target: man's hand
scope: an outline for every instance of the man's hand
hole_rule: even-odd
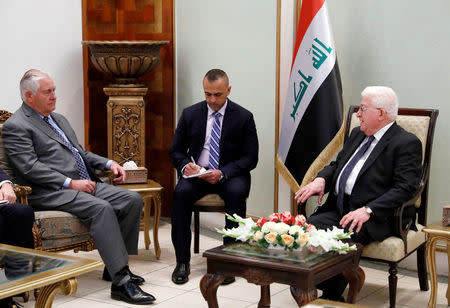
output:
[[[320,177],[316,177],[314,181],[303,187],[295,193],[295,197],[294,197],[297,203],[303,203],[307,201],[309,197],[313,195],[318,194],[318,203],[321,204],[323,195],[324,195],[325,185],[325,179]]]
[[[196,174],[200,172],[201,167],[191,162],[187,164],[184,170],[184,175],[188,176]]]
[[[16,196],[14,192],[12,184],[8,183],[10,182],[6,182],[1,186],[0,193],[0,200],[8,200],[9,203],[15,203],[16,201]]]
[[[115,177],[114,177],[113,181],[118,183],[122,182],[126,180],[126,175],[125,171],[122,166],[121,166],[116,162],[112,162],[110,169],[113,173]]]
[[[211,184],[215,184],[220,180],[221,176],[221,171],[216,169],[209,169],[210,173],[204,174],[199,176],[199,180],[200,179],[204,180]]]
[[[70,183],[68,188],[85,192],[91,194],[94,192],[96,185],[96,183],[90,180],[74,180],[72,179]]]
[[[365,206],[360,208],[354,211],[352,211],[348,213],[344,216],[343,217],[340,222],[341,227],[344,228],[351,222],[351,224],[348,230],[353,231],[356,225],[356,234],[357,232],[358,234],[361,229],[363,224],[370,219],[370,214],[366,212]]]

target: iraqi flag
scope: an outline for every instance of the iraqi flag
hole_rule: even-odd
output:
[[[298,183],[310,182],[329,160],[334,153],[342,145],[342,134],[337,132],[343,131],[344,116],[343,112],[342,89],[334,42],[329,21],[325,0],[303,0],[297,33],[294,54],[282,123],[276,166],[293,191],[300,189]],[[311,178],[306,179],[307,171],[312,174]],[[317,158],[322,151],[327,155]]]

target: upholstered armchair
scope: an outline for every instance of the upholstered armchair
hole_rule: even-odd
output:
[[[35,224],[33,228],[34,244],[35,249],[47,251],[52,251],[56,252],[69,250],[80,251],[89,251],[94,249],[94,243],[89,234],[89,228],[82,224],[78,218],[71,214],[60,211],[35,211]],[[1,135],[2,124],[13,114],[4,110],[0,110],[0,168],[8,174],[14,180],[14,175],[12,167],[4,151]],[[31,188],[26,186],[13,185],[17,198],[17,202],[28,204],[27,197],[31,192]]]
[[[398,113],[397,124],[418,137],[422,144],[423,159],[422,164],[422,171],[420,185],[412,199],[404,203],[397,211],[395,215],[396,221],[396,236],[392,236],[381,242],[373,242],[363,248],[362,258],[387,263],[389,266],[389,275],[388,279],[389,283],[390,307],[395,307],[397,283],[397,264],[413,253],[417,252],[417,265],[420,290],[428,291],[428,284],[425,254],[426,240],[426,235],[422,230],[427,222],[428,188],[432,148],[435,124],[439,111],[432,109],[421,109],[399,108]],[[348,138],[349,134],[353,128],[359,126],[359,121],[356,116],[359,106],[350,106],[347,118],[344,140]],[[405,208],[413,206],[416,208],[416,219],[415,223],[417,231],[410,229],[414,221],[403,221],[402,214]],[[298,208],[299,212],[305,213],[305,206],[301,203]],[[310,179],[314,178],[320,170],[316,170],[314,175],[308,175]]]

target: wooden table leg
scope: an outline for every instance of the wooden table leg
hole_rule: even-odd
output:
[[[361,289],[364,283],[365,279],[365,274],[363,270],[358,266],[359,267],[355,270],[345,270],[343,273],[344,276],[349,283],[349,289],[347,297],[347,303],[355,303],[356,301],[357,296]]]
[[[262,285],[261,288],[261,295],[260,300],[258,304],[258,308],[270,308],[270,285]]]
[[[303,306],[317,298],[317,289],[307,290],[302,290],[294,286],[290,286],[290,288],[291,294],[296,301],[299,307]]]
[[[149,232],[150,227],[149,226],[150,220],[151,200],[151,196],[146,196],[144,199],[144,235],[145,249],[147,250],[149,249],[150,241]]]
[[[428,266],[429,267],[431,287],[430,298],[428,305],[429,308],[434,308],[436,304],[437,286],[436,268],[435,251],[438,238],[429,234],[428,236],[428,240],[426,246],[426,250]]]
[[[218,308],[217,294],[217,290],[219,286],[225,278],[226,277],[222,275],[210,274],[206,273],[202,278],[200,282],[200,289],[203,296],[207,302],[209,308]]]
[[[77,281],[74,277],[43,287],[38,297],[35,304],[35,308],[51,308],[55,297],[59,290],[64,295],[70,295],[74,294],[77,290]]]
[[[154,246],[155,250],[156,258],[159,259],[161,254],[161,249],[159,244],[158,235],[159,224],[161,213],[161,205],[162,207],[161,200],[161,196],[160,192],[158,192],[153,200],[154,202],[155,207],[154,214],[154,223],[153,230]]]

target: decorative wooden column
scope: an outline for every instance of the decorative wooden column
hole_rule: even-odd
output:
[[[139,83],[137,79],[141,76],[153,70],[160,61],[160,48],[170,42],[167,41],[83,41],[82,44],[89,46],[91,53],[91,60],[96,69],[113,77],[115,83],[103,88],[105,94],[109,97],[107,103],[107,123],[108,157],[122,164],[127,161],[134,160],[138,166],[145,166],[146,162],[145,157],[145,103],[144,98],[148,89],[143,83]]]
[[[145,166],[145,106],[144,97],[149,89],[146,87],[105,87],[104,92],[109,98],[107,102],[107,122],[108,144],[108,157],[122,164],[127,161],[135,161],[138,166]]]

